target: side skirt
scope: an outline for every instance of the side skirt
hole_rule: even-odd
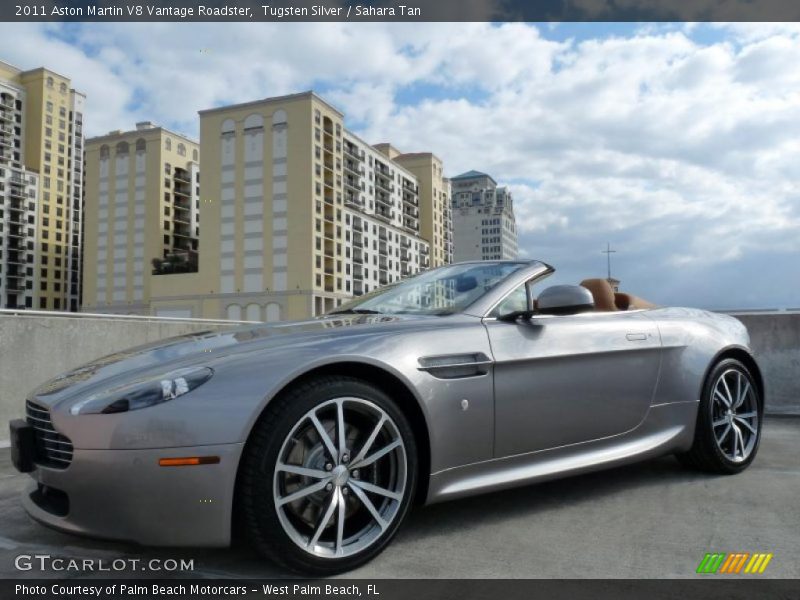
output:
[[[427,500],[428,504],[550,480],[636,462],[688,449],[692,442],[698,404],[697,400],[652,406],[645,421],[633,430],[616,436],[472,464],[440,471],[431,475]]]

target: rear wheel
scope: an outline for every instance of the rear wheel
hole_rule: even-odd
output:
[[[725,474],[735,474],[745,469],[754,459],[759,446],[763,416],[763,403],[753,376],[744,364],[734,359],[726,359],[719,362],[711,371],[706,382],[700,403],[693,446],[687,453],[678,455],[679,460],[688,466],[710,472]]]
[[[370,384],[348,377],[325,377],[303,385],[272,402],[255,428],[244,455],[240,483],[241,507],[248,536],[263,555],[294,570],[309,574],[324,575],[350,570],[371,559],[386,546],[406,516],[416,484],[417,459],[413,434],[406,418],[392,399]]]

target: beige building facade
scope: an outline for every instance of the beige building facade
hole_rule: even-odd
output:
[[[0,307],[77,311],[80,305],[81,289],[81,255],[83,183],[83,123],[85,96],[72,88],[70,79],[45,68],[24,71],[0,61],[0,213]]]
[[[88,312],[135,314],[149,314],[153,280],[167,275],[162,273],[177,269],[197,270],[198,257],[199,217],[199,145],[191,139],[148,122],[140,122],[133,131],[117,131],[88,140],[86,144],[86,194],[84,280],[83,311]]]
[[[344,115],[312,91],[200,112],[202,185],[200,255],[199,273],[158,277],[152,289],[151,314],[173,316],[273,321],[300,319],[320,315],[353,297],[413,274],[431,266],[431,244],[423,237],[422,188],[414,172],[388,157],[345,129]]]
[[[375,144],[375,148],[387,157],[413,174],[418,180],[420,204],[420,235],[431,243],[431,254],[430,267],[436,267],[451,263],[453,258],[452,220],[450,206],[450,182],[444,175],[443,161],[431,152],[411,153],[402,153],[388,143]]]

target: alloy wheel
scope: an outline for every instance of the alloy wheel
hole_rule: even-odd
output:
[[[286,533],[295,544],[312,555],[324,558],[341,558],[357,554],[376,542],[397,516],[406,492],[407,466],[405,446],[396,424],[387,413],[373,402],[355,397],[343,397],[326,401],[306,413],[294,426],[283,442],[274,471],[273,497],[278,518]]]
[[[755,391],[746,375],[737,369],[727,369],[718,378],[714,385],[711,406],[711,418],[713,433],[717,446],[727,459],[736,463],[741,463],[749,457],[757,443],[759,427],[759,414]]]

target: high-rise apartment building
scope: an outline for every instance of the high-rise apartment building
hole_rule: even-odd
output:
[[[450,179],[451,187],[453,217],[454,261],[516,259],[518,254],[517,233],[511,192],[505,187],[498,187],[494,179],[487,174],[475,171],[469,171]]]
[[[345,222],[345,291],[354,295],[359,295],[416,273],[430,265],[430,244],[420,237],[420,210],[419,183],[414,175],[350,132],[344,131],[343,139],[344,214]]]
[[[70,79],[44,68],[24,71],[0,61],[0,307],[78,311],[81,295],[81,251],[83,163],[83,131],[84,95],[72,89]]]
[[[428,179],[422,180],[413,168],[392,159],[345,129],[343,114],[311,91],[200,112],[202,180],[200,266],[198,274],[169,275],[153,279],[151,313],[163,315],[276,321],[320,315],[352,297],[408,276],[433,265],[433,248],[425,232],[439,232],[436,242],[444,249],[444,214],[433,216],[435,206],[443,213],[450,209],[443,200],[447,192],[441,176],[441,161],[427,154]]]
[[[414,153],[402,153],[388,143],[375,144],[375,148],[388,158],[409,171],[417,178],[419,184],[421,236],[431,243],[431,267],[436,267],[451,263],[453,258],[452,220],[450,206],[450,182],[444,175],[443,163],[437,156],[430,152]]]
[[[198,261],[199,211],[199,148],[196,141],[148,122],[140,122],[133,131],[116,131],[86,141],[86,195],[84,281],[83,311],[148,314],[152,279],[176,272],[196,272]]]

